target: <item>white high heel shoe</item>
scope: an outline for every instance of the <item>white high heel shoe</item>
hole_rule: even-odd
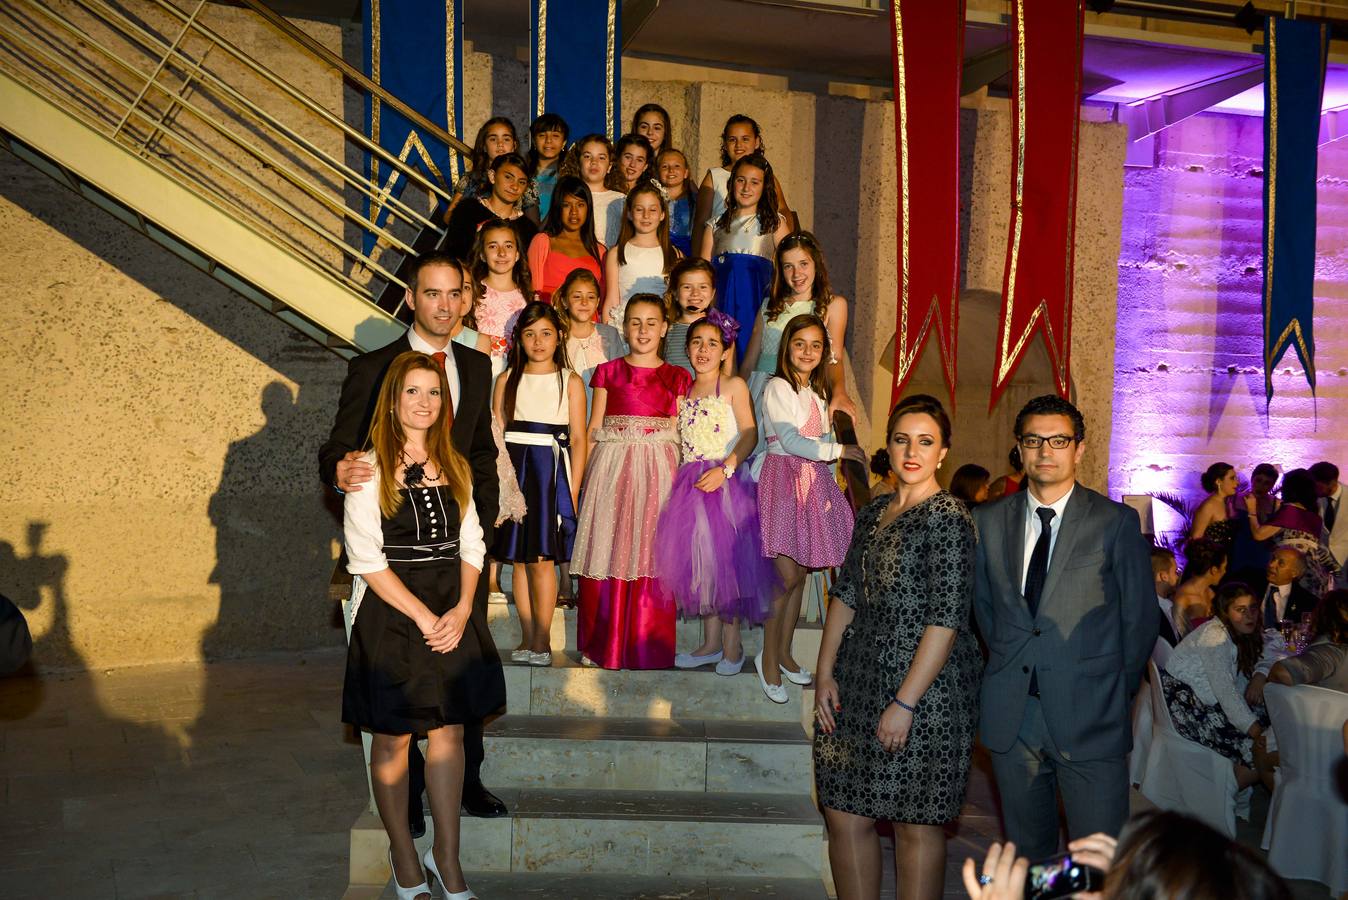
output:
[[[392,871],[392,880],[398,900],[412,900],[431,893],[429,884],[424,880],[417,886],[410,888],[404,888],[398,881],[397,874],[390,848],[389,853],[390,867]]]
[[[445,897],[449,900],[478,900],[477,895],[465,884],[464,891],[454,892],[448,891],[444,880],[441,876],[436,865],[433,854],[433,848],[428,848],[423,855],[422,861],[440,885]]]

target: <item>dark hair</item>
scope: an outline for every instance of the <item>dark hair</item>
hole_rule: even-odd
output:
[[[713,330],[723,345],[723,351],[734,347],[734,342],[727,342],[725,333],[717,323],[704,315],[688,326],[685,334],[684,345],[686,352],[696,331],[700,328],[709,328]]]
[[[1175,562],[1176,558],[1174,551],[1166,547],[1154,546],[1150,548],[1150,556],[1153,575],[1155,576],[1159,575],[1167,569]]]
[[[1337,466],[1327,461],[1321,461],[1311,465],[1308,471],[1314,481],[1322,484],[1337,481],[1339,477],[1339,470]]]
[[[1046,394],[1034,398],[1027,402],[1017,415],[1014,425],[1014,433],[1018,440],[1023,434],[1023,426],[1026,419],[1033,416],[1048,415],[1066,416],[1070,419],[1073,429],[1073,437],[1078,443],[1085,440],[1085,423],[1080,411],[1070,402],[1054,394]]]
[[[949,418],[940,401],[933,396],[926,394],[915,394],[902,398],[893,408],[886,423],[885,440],[887,446],[898,420],[905,414],[925,414],[935,420],[939,429],[943,447],[947,448],[951,447],[951,424]]]
[[[504,427],[513,420],[517,391],[527,359],[521,337],[524,329],[543,319],[547,319],[557,331],[557,344],[552,359],[558,368],[558,384],[564,398],[566,386],[564,370],[568,367],[565,346],[565,329],[557,312],[552,305],[532,300],[521,310],[512,333],[507,365],[508,371],[503,391],[503,410],[505,418]]]
[[[1210,540],[1201,538],[1187,542],[1184,549],[1186,560],[1184,571],[1184,579],[1202,577],[1215,568],[1220,568],[1228,558],[1228,551],[1223,545]]]
[[[416,259],[408,276],[407,284],[409,289],[415,294],[417,281],[421,271],[430,266],[448,266],[457,270],[462,280],[467,280],[467,275],[464,263],[452,255],[443,251],[436,250],[419,255]]]
[[[1272,478],[1276,482],[1278,475],[1277,469],[1271,463],[1261,463],[1256,465],[1252,471],[1252,478],[1262,475]]]
[[[1209,493],[1213,493],[1217,490],[1218,482],[1235,468],[1230,464],[1223,461],[1211,464],[1200,477],[1202,488]]]
[[[893,471],[888,452],[887,446],[883,446],[872,454],[869,465],[870,471],[877,477],[882,479],[888,477]]]
[[[649,112],[656,112],[661,118],[665,128],[665,136],[661,146],[661,152],[670,146],[672,126],[669,114],[659,103],[647,103],[640,106],[634,113],[631,121],[630,132],[634,134],[639,134],[638,130],[640,119]]]
[[[610,171],[617,172],[619,160],[625,148],[634,146],[644,150],[646,154],[646,162],[643,171],[639,174],[630,188],[622,181],[617,189],[626,193],[652,180],[654,176],[655,153],[650,143],[645,137],[635,134],[627,134],[620,137],[615,144],[613,156],[614,168]],[[618,181],[623,177],[619,173]]]
[[[563,232],[562,215],[563,200],[568,197],[580,198],[586,205],[586,218],[580,229],[580,237],[583,247],[596,262],[603,265],[595,232],[593,197],[589,188],[579,176],[571,175],[562,175],[557,180],[552,197],[552,204],[540,231],[550,237],[555,237]]]
[[[486,172],[487,164],[492,161],[487,158],[486,142],[489,132],[493,126],[504,125],[508,127],[511,137],[517,148],[519,144],[517,133],[514,124],[509,118],[502,116],[497,116],[489,119],[480,127],[475,139],[470,159],[470,170],[480,174]],[[526,175],[529,169],[524,168]]]
[[[1133,817],[1122,831],[1113,862],[1106,877],[1104,895],[1107,900],[1291,900],[1286,886],[1264,861],[1252,851],[1202,822],[1176,812],[1149,810]]]
[[[532,121],[529,129],[530,135],[530,145],[527,152],[528,169],[526,171],[532,179],[536,175],[542,162],[537,153],[536,146],[536,140],[539,135],[549,132],[561,132],[563,139],[563,146],[557,162],[558,167],[566,151],[565,143],[569,135],[569,127],[564,118],[555,113],[544,113]]]
[[[591,143],[600,143],[609,155],[610,161],[609,171],[605,173],[604,184],[606,188],[611,188],[610,180],[613,173],[613,164],[615,160],[612,143],[606,135],[601,133],[590,133],[575,141],[569,149],[564,157],[559,170],[561,174],[581,177],[581,156],[585,146]]]
[[[825,317],[832,295],[825,258],[817,240],[811,232],[800,230],[788,234],[778,243],[775,253],[775,263],[776,275],[764,315],[768,322],[774,322],[784,311],[792,292],[786,282],[782,264],[784,253],[794,249],[804,251],[810,258],[815,268],[815,275],[811,290],[811,297],[814,302],[812,312],[821,318]]]
[[[811,314],[802,314],[792,318],[785,326],[779,347],[774,376],[786,380],[792,387],[793,391],[805,386],[809,387],[827,403],[831,398],[831,385],[825,373],[827,366],[824,362],[830,357],[830,338],[823,320]],[[794,371],[790,369],[788,359],[790,344],[795,335],[809,327],[818,327],[823,335],[823,351],[820,362],[810,374],[805,385],[799,383]],[[824,423],[825,430],[829,428],[828,423]]]
[[[1348,589],[1336,589],[1328,592],[1321,598],[1312,615],[1312,634],[1316,637],[1326,637],[1334,643],[1348,643]]]
[[[991,474],[987,469],[976,464],[968,463],[958,468],[953,475],[950,483],[949,492],[954,496],[964,502],[967,507],[972,508],[979,504],[976,498],[980,488],[987,486],[990,480]]]
[[[583,267],[577,267],[568,274],[552,297],[552,304],[558,309],[565,327],[569,332],[570,324],[570,306],[567,297],[575,284],[583,280],[588,280],[594,284],[597,297],[596,316],[598,312],[598,304],[602,303],[603,295],[598,279],[592,271]]]
[[[522,246],[522,239],[518,229],[512,220],[493,217],[481,225],[474,238],[470,258],[471,276],[476,291],[485,290],[485,278],[491,273],[484,255],[486,236],[490,231],[501,230],[510,230],[514,236],[518,253],[518,257],[511,274],[516,286],[526,298],[532,297],[531,275],[527,259],[527,247]]]
[[[1018,443],[1012,447],[1007,456],[1008,462],[1013,471],[1023,473],[1025,468]]]
[[[737,206],[733,196],[734,180],[741,168],[750,166],[758,168],[764,173],[762,191],[756,207],[760,234],[772,234],[777,228],[780,220],[775,185],[775,178],[771,165],[761,153],[752,153],[738,159],[732,168],[728,184],[728,194],[725,210],[715,224],[715,228],[728,228],[735,217]]]
[[[1247,584],[1239,581],[1231,581],[1220,585],[1215,591],[1212,607],[1214,616],[1225,626],[1230,638],[1237,648],[1237,669],[1247,677],[1251,677],[1263,651],[1263,637],[1259,628],[1249,634],[1242,634],[1230,625],[1229,610],[1231,606],[1238,598],[1245,596],[1255,597],[1254,593]]]
[[[663,261],[662,274],[667,275],[679,258],[679,251],[670,244],[670,217],[665,197],[658,185],[648,180],[642,180],[626,195],[622,221],[616,245],[619,265],[626,265],[625,244],[634,237],[636,233],[631,211],[635,198],[643,194],[649,194],[657,198],[662,214],[662,219],[658,225],[656,233],[657,241],[662,251]]]
[[[1283,477],[1280,492],[1282,499],[1285,503],[1295,503],[1309,511],[1317,512],[1317,497],[1314,480],[1308,471],[1302,467],[1285,473]]]
[[[721,134],[722,145],[721,152],[721,163],[723,167],[731,165],[732,161],[728,153],[724,148],[724,142],[732,125],[743,124],[749,125],[755,137],[760,142],[757,151],[752,151],[750,155],[766,153],[766,147],[762,139],[761,129],[756,121],[751,117],[741,114],[734,114],[727,119]]]
[[[680,282],[687,274],[696,271],[706,274],[712,286],[712,300],[707,309],[716,308],[715,285],[715,271],[710,262],[697,256],[690,256],[679,259],[670,270],[665,297],[667,316],[672,322],[678,319],[677,293]]]

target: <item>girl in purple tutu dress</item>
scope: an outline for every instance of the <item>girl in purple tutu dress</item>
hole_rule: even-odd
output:
[[[823,320],[812,314],[801,314],[788,321],[780,343],[775,374],[764,387],[762,412],[767,446],[758,485],[762,554],[773,558],[782,583],[774,602],[772,617],[764,626],[764,649],[754,660],[763,691],[775,703],[785,703],[788,698],[782,677],[801,685],[810,683],[812,675],[793,660],[790,648],[799,613],[805,577],[809,570],[840,566],[845,556],[853,528],[853,513],[836,482],[830,463],[844,457],[866,464],[865,451],[854,445],[843,445],[833,440],[826,413],[830,391],[823,363],[830,357],[829,337]]]
[[[686,394],[692,380],[687,372],[660,359],[660,343],[668,329],[662,299],[654,294],[636,294],[626,303],[624,321],[629,354],[599,365],[592,378],[593,401],[589,424],[592,447],[585,473],[571,571],[581,577],[577,637],[583,664],[612,669],[655,669],[672,667],[675,648],[675,611],[673,598],[659,586],[654,569],[655,526],[678,467],[678,437],[675,425],[678,399]]]
[[[718,675],[738,675],[744,662],[739,623],[759,624],[767,618],[777,581],[771,562],[761,555],[756,489],[745,468],[736,468],[756,446],[757,430],[747,385],[741,378],[721,375],[721,367],[734,344],[737,325],[732,318],[714,310],[687,329],[686,351],[696,377],[686,396],[679,401],[678,428],[683,463],[676,474],[669,498],[656,526],[655,568],[660,582],[674,597],[685,617],[703,616],[705,640],[697,650],[675,656],[676,668],[692,668],[715,662]]]

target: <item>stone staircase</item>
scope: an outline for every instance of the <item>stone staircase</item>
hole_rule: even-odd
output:
[[[575,610],[558,610],[552,624],[553,666],[535,667],[507,662],[520,633],[512,604],[491,604],[488,620],[505,662],[508,710],[487,728],[483,781],[509,805],[510,816],[494,820],[464,818],[461,858],[473,889],[484,899],[530,897],[824,898],[827,869],[822,819],[813,801],[809,734],[812,690],[792,687],[790,702],[779,706],[765,699],[750,662],[738,677],[718,677],[710,667],[691,671],[610,671],[581,667],[575,649]],[[386,839],[376,815],[367,811],[351,830],[351,898],[393,896],[385,854]],[[792,649],[798,660],[810,667],[817,655],[821,625],[801,621]],[[688,650],[701,642],[700,622],[680,622],[677,646]],[[753,655],[761,644],[761,629],[744,631],[745,652]]]

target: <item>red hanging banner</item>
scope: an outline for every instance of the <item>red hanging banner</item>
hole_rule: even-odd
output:
[[[1084,6],[1080,0],[1014,0],[1013,43],[1015,53],[1012,94],[1013,130],[1012,206],[999,333],[990,406],[995,406],[1037,329],[1043,331],[1058,393],[1066,398],[1070,385],[1069,362],[1073,265],[1076,168],[1080,110]]]
[[[891,28],[897,164],[899,185],[898,224],[899,281],[892,402],[897,400],[913,372],[927,338],[934,333],[941,356],[942,368],[953,406],[956,377],[956,348],[959,271],[959,102],[963,60],[964,0],[933,3],[929,0],[892,0]]]

